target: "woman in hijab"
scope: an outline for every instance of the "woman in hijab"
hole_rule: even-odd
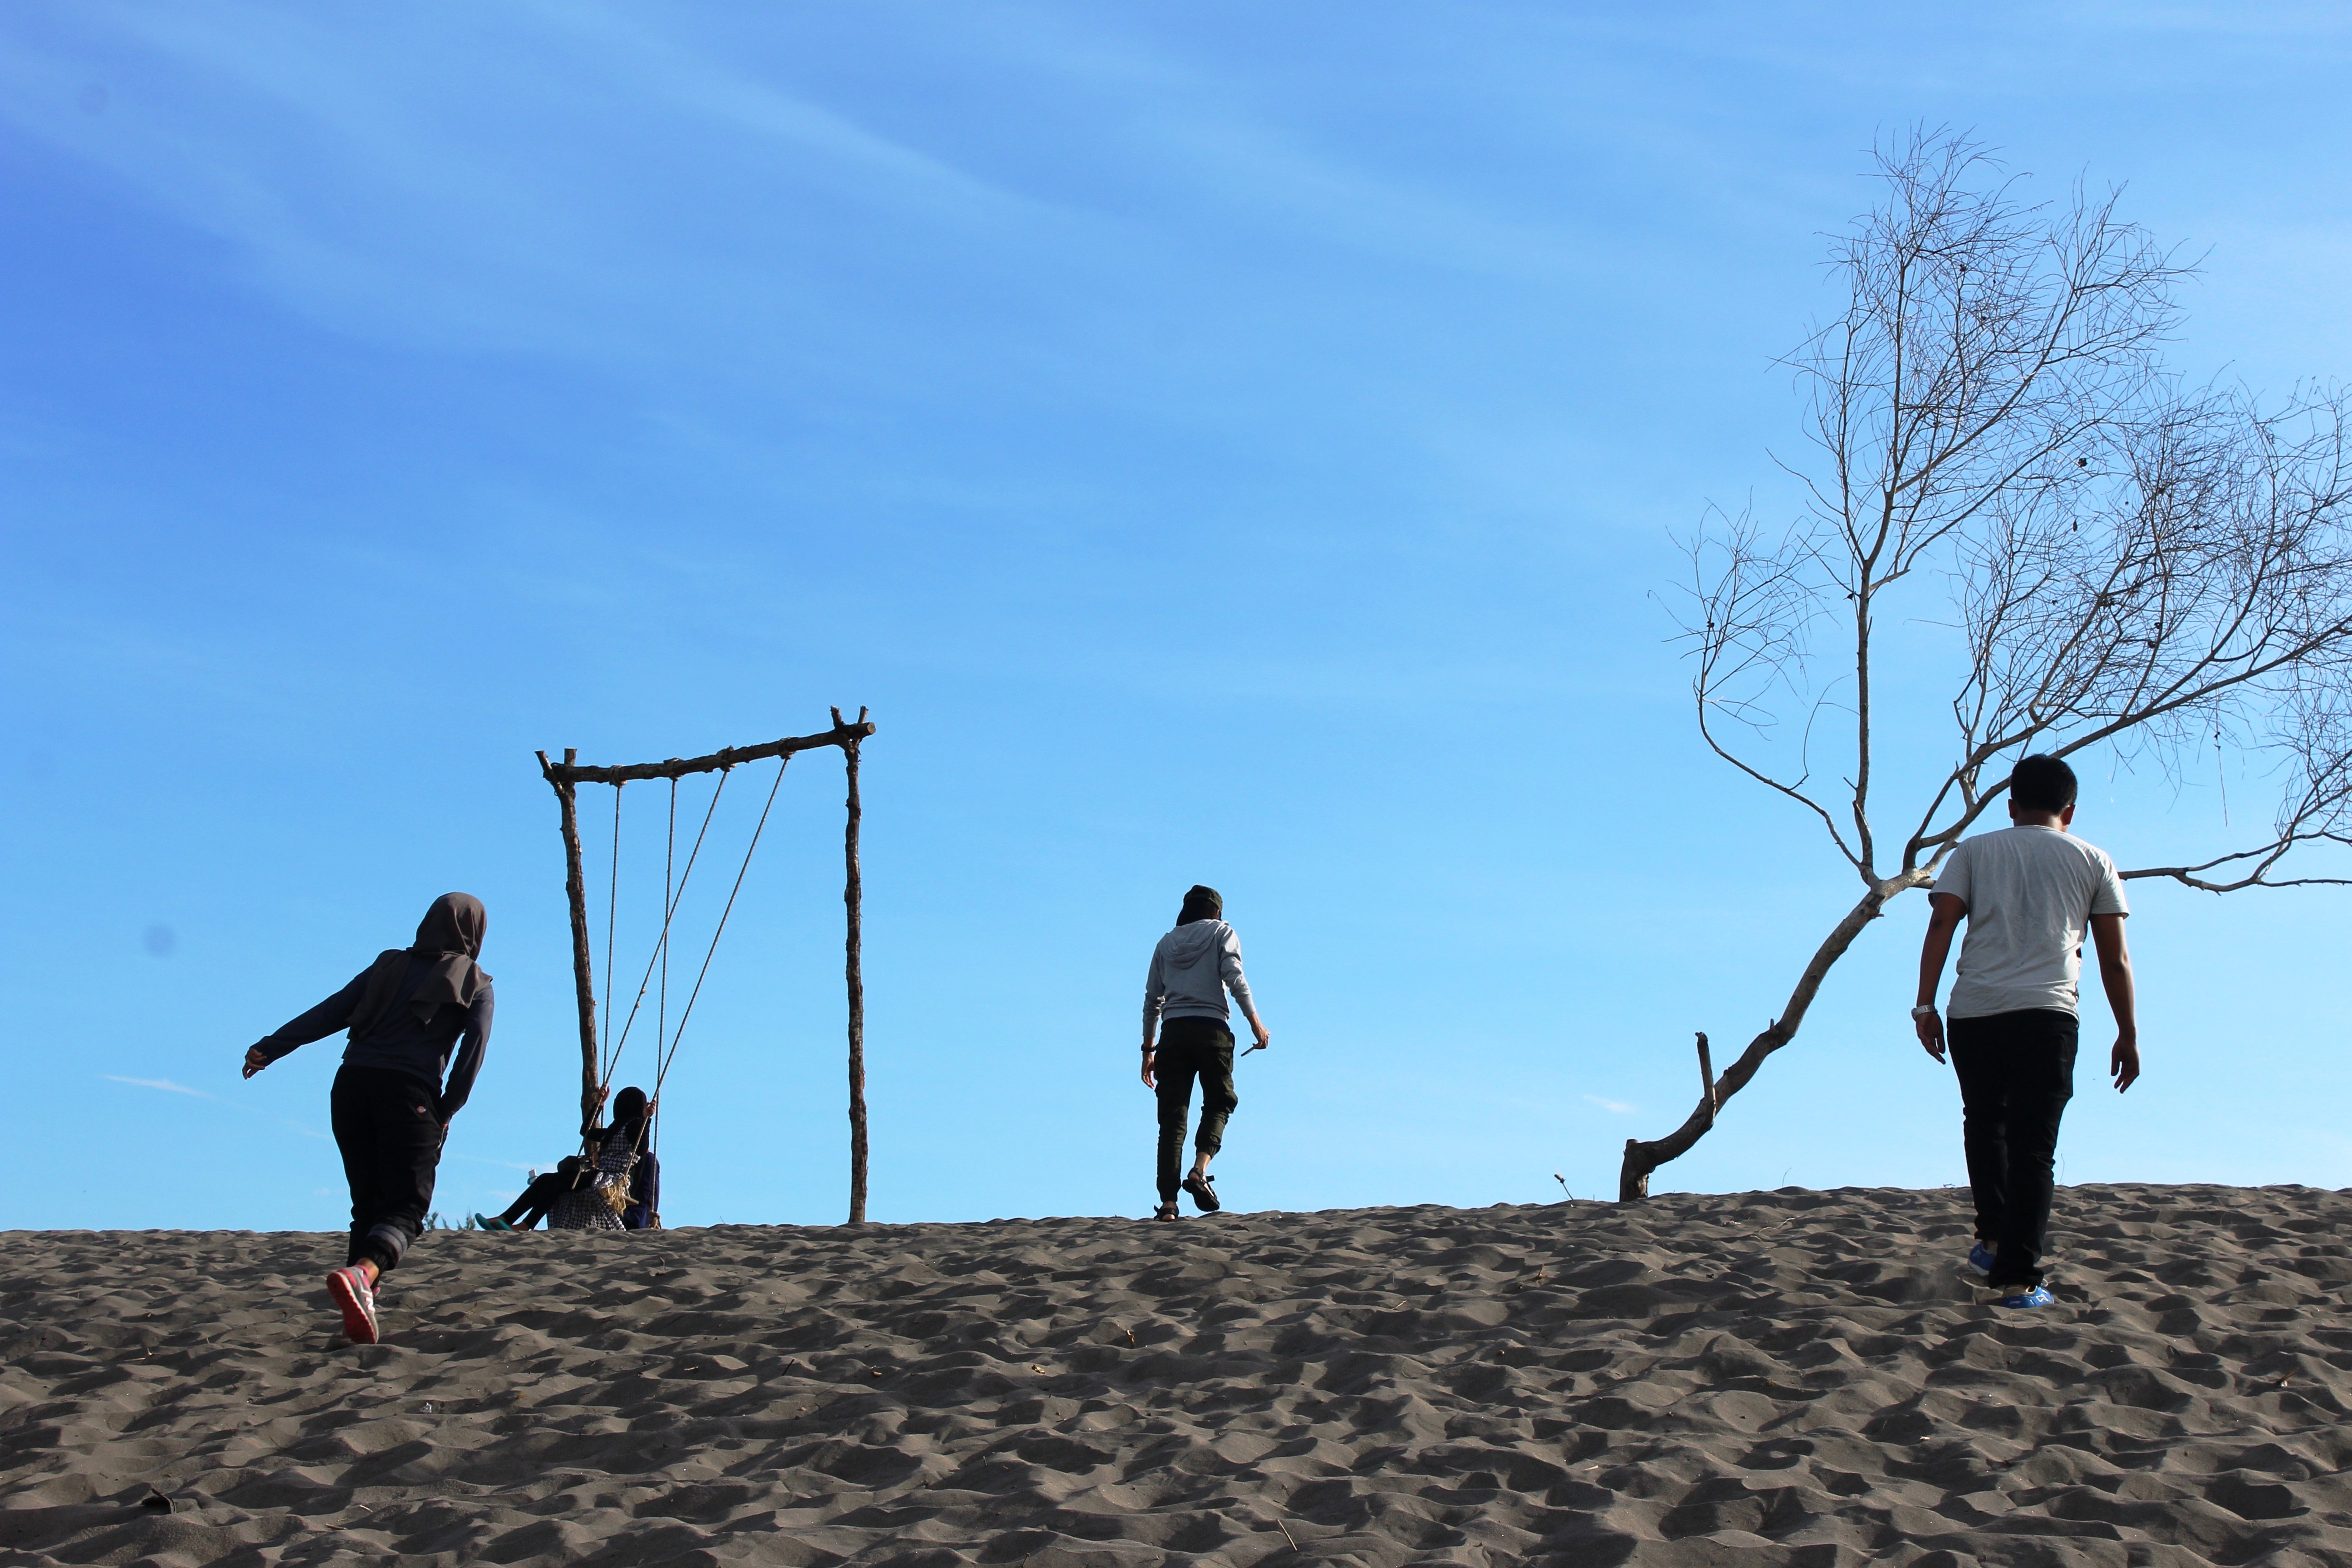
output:
[[[647,1119],[657,1102],[650,1101],[640,1088],[624,1088],[614,1103],[614,1123],[609,1128],[592,1122],[581,1129],[593,1152],[591,1156],[573,1155],[562,1160],[552,1173],[537,1176],[513,1204],[498,1215],[474,1215],[476,1226],[488,1231],[530,1230],[545,1216],[552,1228],[578,1228],[554,1217],[564,1194],[594,1185],[594,1175],[605,1172],[600,1157],[609,1150],[615,1157],[614,1171],[618,1172],[620,1156],[634,1152],[635,1160],[627,1168],[627,1202],[617,1216],[621,1229],[658,1228],[659,1167],[647,1136]],[[594,1173],[583,1177],[594,1160]],[[592,1224],[585,1228],[613,1228]],[[573,1205],[563,1205],[568,1217]],[[593,1213],[582,1205],[583,1214]]]
[[[591,1148],[591,1168],[558,1196],[547,1217],[551,1230],[618,1230],[657,1226],[658,1170],[649,1146],[650,1117],[655,1105],[639,1088],[625,1088],[614,1100],[614,1124],[583,1130]]]
[[[614,1122],[607,1137],[635,1152],[628,1174],[628,1197],[620,1215],[622,1226],[629,1229],[656,1228],[658,1222],[659,1191],[658,1163],[651,1146],[650,1121],[655,1106],[640,1088],[625,1088],[614,1101]]]
[[[493,1014],[492,977],[477,963],[487,926],[483,904],[467,893],[447,893],[433,901],[408,949],[388,950],[341,990],[248,1048],[243,1072],[248,1079],[302,1045],[347,1028],[348,1043],[331,1092],[331,1124],[352,1193],[352,1219],[346,1264],[328,1277],[327,1288],[352,1342],[373,1343],[379,1337],[373,1290],[382,1274],[396,1267],[423,1228],[449,1121],[467,1100],[485,1057]]]

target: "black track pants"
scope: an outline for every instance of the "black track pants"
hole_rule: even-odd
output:
[[[2053,1187],[2053,1159],[2063,1113],[2070,1096],[2080,1027],[2075,1016],[2052,1009],[2032,1009],[1948,1020],[1949,1050],[1963,1099],[1965,1152],[1980,1239],[1997,1244],[1998,1256],[1989,1284],[2028,1288],[2041,1282]]]
[[[538,1176],[529,1184],[524,1192],[499,1217],[520,1229],[533,1229],[552,1207],[557,1198],[574,1185],[575,1177],[560,1173],[548,1173]]]
[[[395,1268],[423,1227],[432,1199],[445,1130],[434,1115],[433,1096],[409,1077],[380,1069],[345,1066],[339,1070],[331,1093],[332,1131],[342,1158],[353,1203],[348,1263],[372,1258],[384,1272]]]

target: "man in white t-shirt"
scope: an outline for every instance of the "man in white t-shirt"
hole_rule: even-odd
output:
[[[2078,786],[2073,770],[2060,758],[2034,754],[2018,762],[2009,784],[2011,828],[1966,838],[1952,851],[1930,893],[1931,916],[1921,955],[1915,1023],[1921,1044],[1939,1064],[1946,1058],[1946,1029],[1934,1001],[1955,929],[1968,923],[1948,1007],[1950,1057],[1963,1099],[1965,1151],[1978,1220],[1969,1266],[2003,1293],[2002,1306],[2032,1308],[2052,1304],[2042,1270],[2059,1122],[2070,1097],[2079,1028],[2078,985],[2085,931],[2096,946],[2103,985],[2118,1027],[2109,1069],[2119,1092],[2139,1077],[2133,977],[2124,933],[2127,907],[2116,865],[2104,852],[2070,834]]]

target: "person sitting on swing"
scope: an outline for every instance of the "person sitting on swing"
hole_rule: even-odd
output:
[[[547,1217],[550,1229],[613,1231],[640,1227],[628,1225],[625,1217],[637,1203],[635,1170],[649,1159],[648,1140],[652,1105],[641,1089],[631,1086],[615,1097],[614,1124],[589,1130],[590,1151],[580,1180],[559,1194]],[[641,1210],[639,1218],[650,1219],[650,1207]]]
[[[591,1121],[582,1128],[582,1137],[601,1154],[606,1146],[634,1150],[636,1158],[628,1165],[627,1202],[619,1213],[619,1228],[635,1229],[658,1228],[659,1164],[646,1140],[647,1121],[658,1101],[649,1100],[640,1088],[624,1088],[614,1103],[615,1122],[610,1128]],[[591,1156],[573,1155],[561,1161],[553,1172],[536,1176],[514,1203],[499,1215],[474,1215],[475,1225],[486,1231],[530,1230],[548,1217],[551,1228],[583,1228],[556,1222],[551,1215],[564,1194],[593,1184],[593,1176],[583,1177],[590,1169]],[[593,1224],[584,1228],[614,1228]],[[601,1107],[605,1090],[597,1091]],[[600,1158],[595,1170],[604,1170]]]
[[[620,1214],[623,1227],[628,1229],[659,1228],[659,1163],[650,1140],[651,1120],[657,1107],[657,1100],[648,1100],[640,1089],[625,1089],[615,1101],[615,1124],[608,1136],[624,1139],[636,1152],[628,1173],[628,1198]]]
[[[580,1154],[563,1157],[552,1171],[543,1173],[535,1173],[520,1195],[499,1215],[473,1215],[476,1226],[483,1231],[506,1232],[534,1229],[552,1207],[558,1195],[574,1185],[585,1163]]]
[[[380,1331],[373,1291],[383,1274],[398,1266],[425,1226],[448,1125],[467,1102],[486,1056],[494,1007],[491,976],[477,963],[488,924],[483,904],[468,894],[448,892],[432,902],[409,949],[387,950],[341,990],[247,1049],[242,1073],[248,1079],[299,1047],[347,1028],[349,1040],[331,1091],[331,1122],[351,1189],[352,1215],[345,1265],[327,1277],[327,1289],[352,1343],[377,1343]]]

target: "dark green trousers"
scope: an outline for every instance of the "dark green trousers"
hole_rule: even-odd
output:
[[[1230,1029],[1215,1018],[1181,1017],[1163,1021],[1158,1044],[1155,1072],[1158,1111],[1158,1190],[1162,1204],[1175,1203],[1181,1188],[1182,1146],[1193,1086],[1197,1078],[1202,1090],[1202,1114],[1195,1147],[1213,1155],[1220,1150],[1226,1121],[1238,1104],[1234,1078],[1235,1041]]]

